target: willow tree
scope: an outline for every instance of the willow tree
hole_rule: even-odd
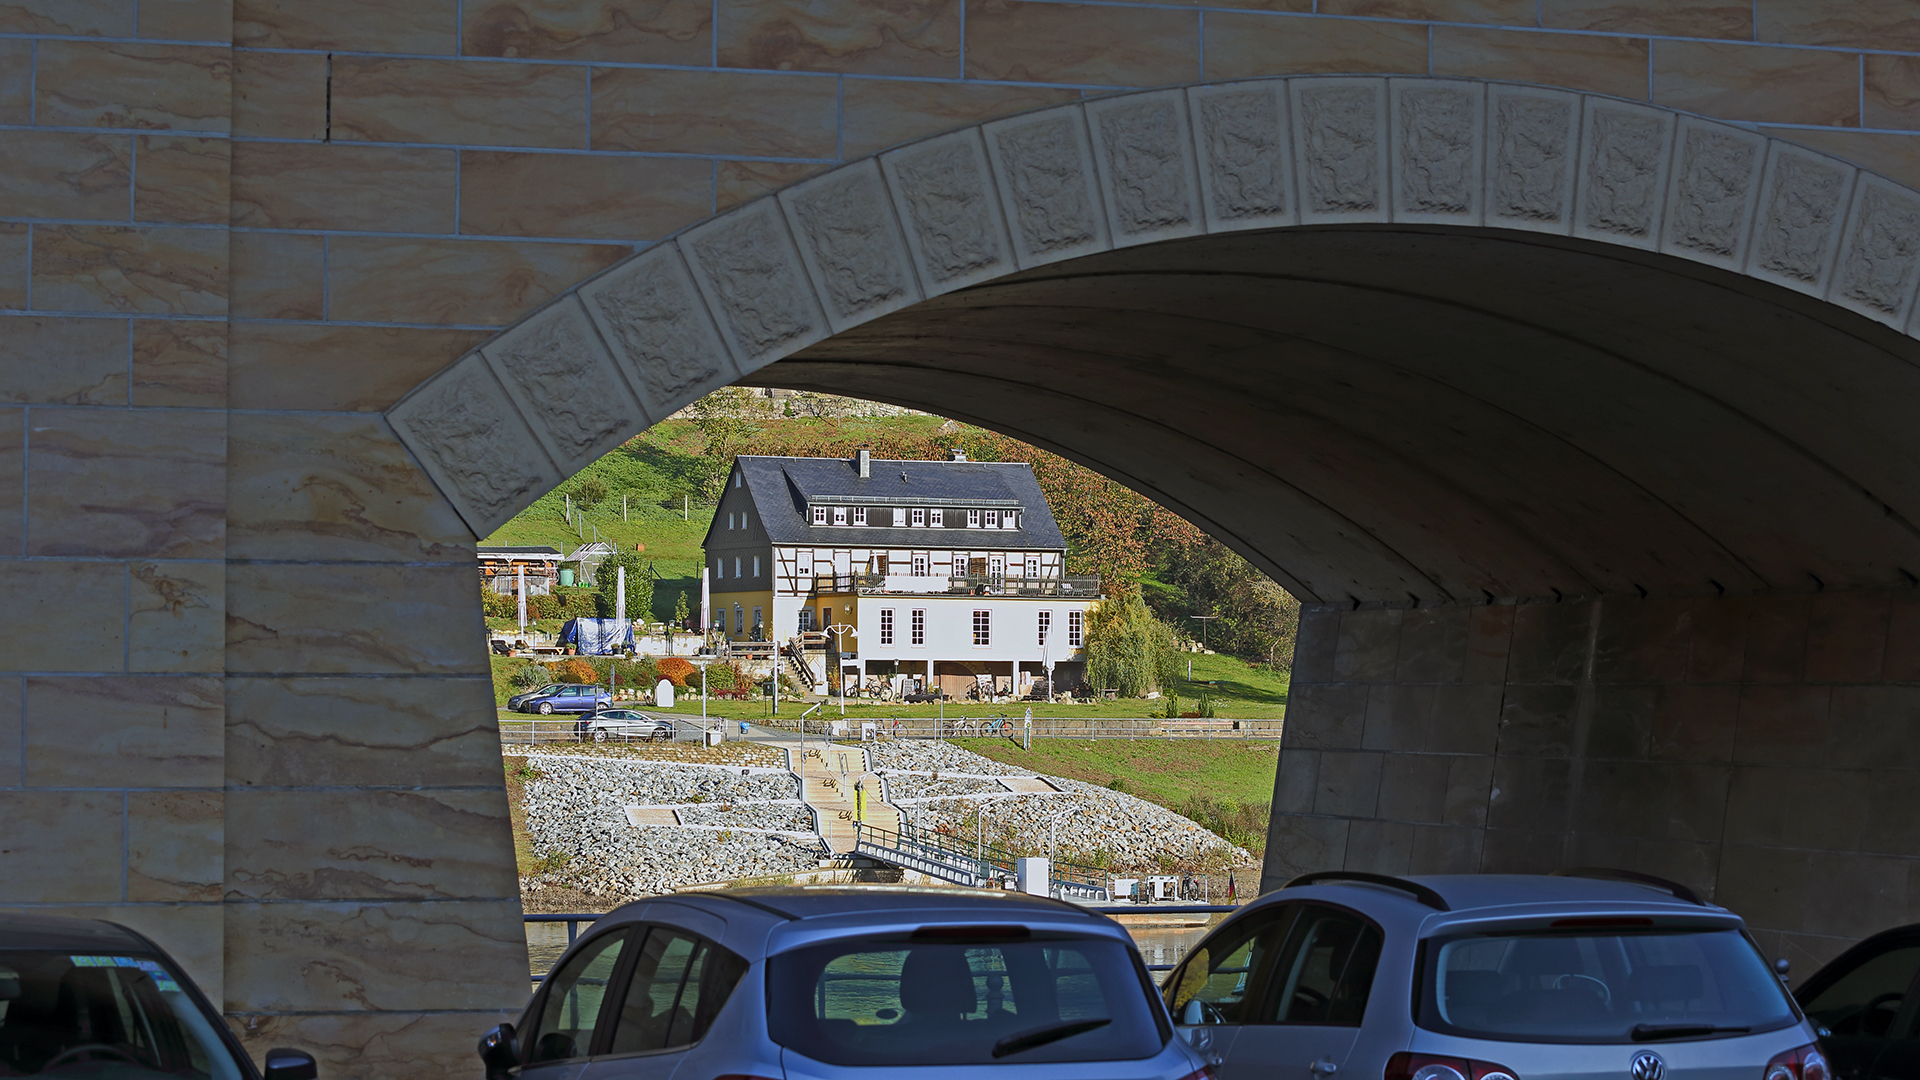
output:
[[[1114,689],[1119,697],[1138,698],[1155,689],[1171,688],[1179,673],[1176,640],[1171,630],[1150,613],[1137,590],[1128,589],[1101,602],[1087,614],[1085,645],[1088,681],[1101,689]]]

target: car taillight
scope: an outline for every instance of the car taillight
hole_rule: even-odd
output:
[[[1763,1075],[1763,1080],[1831,1080],[1831,1074],[1823,1054],[1817,1044],[1809,1044],[1780,1054],[1770,1060]]]
[[[1482,1061],[1444,1056],[1399,1052],[1390,1059],[1385,1070],[1383,1080],[1517,1080],[1516,1074],[1506,1066]],[[1775,1080],[1770,1074],[1767,1080]]]

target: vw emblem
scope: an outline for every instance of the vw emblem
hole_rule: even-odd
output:
[[[1642,1051],[1633,1057],[1630,1064],[1630,1075],[1633,1080],[1663,1080],[1665,1069],[1664,1061],[1656,1054],[1651,1051]]]

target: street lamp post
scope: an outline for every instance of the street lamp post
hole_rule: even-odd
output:
[[[844,623],[833,623],[823,627],[826,631],[843,637],[849,635],[857,637],[857,627],[852,624]],[[840,706],[843,719],[846,713],[846,700],[847,696],[846,677],[846,670],[842,661],[836,661],[840,666]],[[843,650],[836,649],[836,653]]]

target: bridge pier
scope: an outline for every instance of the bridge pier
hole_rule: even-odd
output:
[[[1619,599],[1411,608],[1317,606],[1303,612],[1262,886],[1273,890],[1299,872],[1339,868],[1391,873],[1542,872],[1565,866],[1609,865],[1662,875],[1686,883],[1747,918],[1765,948],[1807,970],[1874,930],[1920,919],[1920,651],[1920,591],[1901,589],[1665,599]]]

